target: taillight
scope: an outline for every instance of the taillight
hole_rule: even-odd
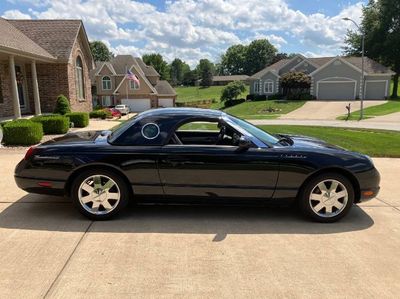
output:
[[[33,145],[32,147],[30,147],[27,151],[25,155],[24,160],[27,160],[34,154],[35,148]]]

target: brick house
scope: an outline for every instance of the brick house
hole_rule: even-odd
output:
[[[92,111],[92,103],[91,86],[89,74],[94,65],[87,36],[81,20],[7,20],[0,17],[0,118],[18,118],[22,115],[48,113],[53,112],[58,94],[63,94],[69,99],[72,111]]]
[[[132,111],[139,112],[158,107],[173,107],[177,96],[175,91],[167,81],[160,80],[160,76],[156,70],[151,66],[146,65],[140,58],[129,55],[118,55],[107,62],[96,62],[96,68],[91,73],[92,82],[95,92],[94,98],[95,105],[107,106],[111,106],[119,104],[125,104],[129,106]],[[126,79],[127,70],[129,70],[137,76],[141,83],[138,85]]]

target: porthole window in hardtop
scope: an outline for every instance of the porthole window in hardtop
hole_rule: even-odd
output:
[[[160,133],[160,129],[158,125],[154,123],[148,123],[143,126],[141,131],[144,138],[149,139],[154,139],[158,137]]]

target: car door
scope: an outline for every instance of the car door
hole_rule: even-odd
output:
[[[271,198],[274,192],[278,176],[279,168],[279,155],[271,149],[267,149],[251,148],[245,151],[239,151],[237,146],[201,145],[164,145],[158,162],[160,178],[166,195],[175,196],[231,197],[244,198]]]

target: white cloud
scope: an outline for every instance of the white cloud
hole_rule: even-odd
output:
[[[25,14],[18,10],[6,10],[2,16],[3,18],[12,19],[31,19],[31,16],[29,14]]]
[[[350,17],[358,21],[361,14],[362,2],[343,8],[338,15],[331,17],[321,13],[307,14],[291,8],[285,0],[186,0],[166,1],[163,11],[151,4],[138,1],[122,0],[117,1],[103,0],[20,0],[7,0],[11,3],[30,3],[30,14],[37,18],[67,19],[78,18],[82,19],[91,40],[97,39],[108,42],[113,51],[117,53],[130,53],[137,55],[149,52],[159,52],[169,60],[179,57],[194,65],[202,57],[217,60],[222,52],[231,45],[237,43],[246,43],[255,38],[266,38],[281,51],[285,51],[286,46],[291,45],[291,50],[304,49],[317,55],[335,55],[340,53],[347,28],[354,28],[352,24],[341,20],[345,17]],[[17,10],[9,10],[3,14],[10,18],[30,17]]]

